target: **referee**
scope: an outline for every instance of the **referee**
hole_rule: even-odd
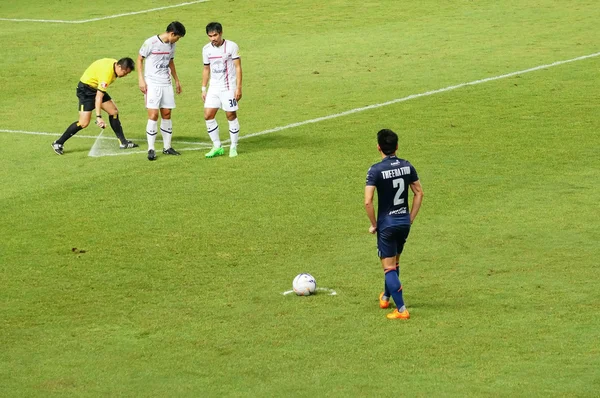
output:
[[[126,76],[135,69],[134,61],[130,58],[126,57],[119,60],[106,58],[95,61],[87,68],[80,79],[76,92],[79,100],[79,120],[73,123],[68,127],[60,138],[52,143],[52,147],[56,154],[63,155],[63,144],[75,134],[89,125],[92,115],[92,111],[95,111],[96,123],[102,129],[106,127],[106,123],[102,117],[102,110],[108,113],[110,126],[119,140],[121,149],[125,149],[138,147],[138,145],[126,139],[118,115],[118,110],[113,100],[106,91],[109,85],[114,82],[117,78]]]

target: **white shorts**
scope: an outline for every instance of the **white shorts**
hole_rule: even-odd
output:
[[[223,91],[211,90],[209,86],[204,104],[204,108],[222,109],[229,112],[238,111],[238,104],[235,98],[235,90]]]
[[[173,86],[171,85],[157,85],[147,84],[147,92],[145,95],[146,109],[175,109],[175,102]]]

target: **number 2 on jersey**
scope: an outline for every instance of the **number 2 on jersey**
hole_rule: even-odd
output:
[[[398,188],[396,193],[394,197],[394,205],[400,205],[404,204],[404,199],[400,197],[404,191],[405,187],[405,183],[403,178],[393,179],[393,186],[394,188]]]

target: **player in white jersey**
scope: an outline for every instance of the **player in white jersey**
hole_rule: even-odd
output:
[[[202,84],[202,96],[204,103],[204,116],[208,133],[213,143],[213,147],[205,156],[209,158],[225,154],[221,144],[218,124],[215,118],[219,108],[224,110],[228,120],[231,144],[229,154],[230,158],[237,156],[237,145],[240,127],[237,117],[238,103],[242,96],[242,71],[238,45],[231,41],[222,38],[222,25],[217,22],[211,22],[206,27],[206,32],[210,40],[209,44],[205,45],[202,52],[204,66]]]
[[[176,47],[175,43],[186,34],[185,26],[176,21],[169,24],[164,33],[150,37],[143,44],[139,51],[137,62],[139,85],[140,90],[145,96],[146,107],[148,112],[147,132],[148,152],[148,160],[156,160],[155,145],[157,133],[159,109],[161,117],[160,129],[163,137],[163,154],[172,155],[180,155],[180,153],[174,150],[171,145],[172,129],[171,110],[175,108],[175,99],[172,80],[174,80],[177,94],[181,93],[181,85],[175,68],[174,57]],[[144,68],[141,66],[145,63]]]

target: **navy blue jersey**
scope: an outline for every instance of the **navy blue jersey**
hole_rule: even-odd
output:
[[[371,166],[367,173],[366,186],[376,186],[378,202],[377,228],[381,230],[389,226],[400,225],[410,225],[410,214],[408,197],[409,197],[408,191],[410,184],[418,180],[418,176],[414,167],[406,160],[397,158],[396,156],[387,156],[382,161]]]

